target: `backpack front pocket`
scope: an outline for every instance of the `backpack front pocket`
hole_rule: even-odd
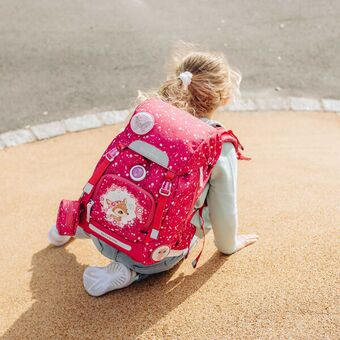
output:
[[[154,216],[155,204],[153,196],[145,190],[129,180],[123,178],[119,176],[110,174],[103,176],[99,182],[92,198],[92,205],[90,218],[111,231],[132,242],[139,242],[143,241],[145,237]]]

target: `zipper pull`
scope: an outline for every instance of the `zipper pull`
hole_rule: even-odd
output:
[[[94,201],[91,199],[88,203],[86,209],[86,218],[87,222],[90,222],[90,217],[92,206],[94,205]]]

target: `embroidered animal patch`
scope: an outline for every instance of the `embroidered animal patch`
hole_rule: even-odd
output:
[[[113,184],[101,197],[100,199],[102,210],[105,214],[105,219],[110,222],[122,228],[127,225],[133,225],[136,218],[140,221],[142,220],[143,209],[134,195],[131,194],[126,188],[117,186],[118,185]]]

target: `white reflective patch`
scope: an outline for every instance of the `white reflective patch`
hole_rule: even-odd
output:
[[[187,251],[188,253],[188,248],[184,248],[186,249],[178,250],[170,250],[170,251],[167,257],[175,257],[183,255],[186,255]]]
[[[154,162],[166,168],[168,168],[169,164],[169,158],[167,154],[156,147],[148,143],[143,141],[138,140],[133,142],[128,146],[128,147],[141,155]]]
[[[133,116],[130,123],[131,128],[133,132],[139,135],[143,135],[147,133],[153,128],[154,124],[154,116],[147,112],[139,112]]]
[[[131,246],[124,243],[118,240],[110,235],[107,234],[93,225],[91,224],[89,224],[89,228],[99,235],[100,235],[104,238],[119,246],[120,247],[129,251],[131,250]]]

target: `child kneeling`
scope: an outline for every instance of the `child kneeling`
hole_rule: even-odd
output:
[[[203,52],[191,52],[184,56],[173,72],[161,86],[158,92],[149,96],[155,98],[189,113],[203,122],[218,129],[222,127],[220,123],[212,119],[215,111],[221,106],[226,105],[238,90],[240,75],[229,67],[223,55]],[[257,241],[258,236],[254,234],[237,235],[237,204],[236,200],[237,182],[237,158],[242,159],[240,154],[234,144],[227,139],[221,146],[220,153],[206,180],[200,178],[202,187],[191,216],[190,225],[196,227],[198,231],[203,225],[212,226],[218,250],[225,254],[231,254]],[[81,227],[77,227],[73,238],[91,238],[97,248],[103,255],[112,260],[110,264],[104,267],[89,267],[85,269],[83,276],[84,289],[92,296],[99,296],[114,290],[123,288],[152,274],[158,273],[169,270],[186,257],[187,253],[193,249],[197,243],[198,237],[192,233],[187,237],[187,247],[179,250],[174,250],[162,246],[158,247],[154,259],[156,263],[144,264],[135,260],[109,242],[105,242],[98,226],[92,226],[91,234]],[[106,219],[121,227],[124,220],[129,225],[129,196],[113,201],[112,195],[101,198]],[[146,115],[135,121],[132,129],[136,134],[145,135],[153,126],[153,121]],[[61,246],[68,242],[72,236],[61,234],[54,225],[50,230],[48,236],[49,242],[56,246]],[[129,172],[130,176],[137,182],[145,178],[145,170],[142,165]],[[156,240],[161,229],[155,228],[154,233],[146,236]],[[137,211],[134,217],[138,219],[138,210],[142,212],[142,207],[134,206],[133,211]],[[164,159],[155,159],[155,162],[162,163]],[[156,157],[154,153],[149,153],[149,158]]]

